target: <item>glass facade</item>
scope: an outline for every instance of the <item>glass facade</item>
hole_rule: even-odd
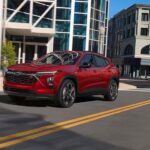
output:
[[[54,51],[61,50],[63,50],[64,51],[69,49],[69,43],[70,29],[71,13],[71,8],[72,0],[57,0],[56,13],[56,33],[54,39]]]
[[[105,41],[106,35],[107,32],[106,33],[102,33],[101,30],[101,28],[104,28],[105,31],[107,31],[107,22],[109,20],[104,20],[108,18],[107,13],[108,9],[105,8],[108,8],[108,2],[104,0],[92,0],[91,3],[91,10],[90,27],[90,47],[89,45],[90,51],[98,52],[103,53],[104,53],[104,45],[106,45],[106,39]]]
[[[69,49],[70,46],[72,50],[76,50],[87,51],[85,50],[97,52],[103,51],[101,53],[105,52],[104,48],[106,47],[107,38],[106,33],[107,35],[108,15],[108,1],[106,0],[91,0],[91,4],[88,0],[57,0],[57,5],[56,26],[56,33],[54,41],[54,50],[65,50]],[[103,27],[105,31],[105,33],[101,33],[100,28]],[[64,38],[66,37],[67,39],[62,40],[63,36]],[[71,20],[73,23],[72,28],[71,25]],[[72,42],[68,41],[70,38]],[[63,44],[59,44],[62,42],[63,40]],[[88,39],[88,35],[89,33],[89,37]],[[88,45],[88,47],[85,46]]]
[[[106,38],[107,32],[107,22],[108,8],[109,0],[43,0],[37,0],[39,1],[31,0],[7,0],[7,13],[6,17],[7,23],[12,24],[12,29],[8,31],[13,31],[12,33],[8,32],[6,27],[6,38],[13,41],[14,45],[16,44],[16,54],[23,58],[23,62],[31,61],[35,58],[38,58],[51,51],[56,51],[61,50],[63,51],[68,50],[89,51],[100,52],[100,50],[105,48],[107,42]],[[100,30],[101,26],[106,31],[102,34]],[[18,24],[19,28],[17,26],[17,22]],[[16,26],[15,30],[14,26]]]
[[[82,1],[78,0],[75,0],[74,17],[73,34],[73,42],[72,46],[73,45],[72,49],[74,50],[78,50],[79,52],[79,50],[84,51],[86,50],[86,43],[87,37],[86,39],[87,31],[87,23],[88,17],[87,19],[88,9],[88,1],[86,0]]]

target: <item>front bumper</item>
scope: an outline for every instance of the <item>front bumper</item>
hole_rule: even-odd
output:
[[[44,94],[38,94],[31,90],[25,89],[21,89],[6,87],[4,87],[4,92],[9,95],[17,96],[29,98],[49,98],[50,100],[54,100],[55,98],[55,96],[54,95]]]

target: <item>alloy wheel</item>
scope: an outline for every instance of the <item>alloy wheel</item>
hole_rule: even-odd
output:
[[[116,82],[114,80],[112,83],[111,81],[110,88],[110,96],[113,98],[111,99],[116,99],[116,98],[118,95],[118,86]]]
[[[76,90],[74,84],[70,82],[66,83],[67,84],[63,87],[62,94],[62,99],[65,105],[67,106],[71,104],[75,101],[76,95]]]

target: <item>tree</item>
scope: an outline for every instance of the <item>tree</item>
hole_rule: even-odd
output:
[[[7,41],[3,43],[2,50],[2,67],[5,68],[9,67],[10,66],[15,64],[16,63],[15,60],[16,55],[15,52],[15,48],[12,43],[11,41]]]

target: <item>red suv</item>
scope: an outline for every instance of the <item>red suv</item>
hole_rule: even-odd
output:
[[[42,98],[47,97],[54,100],[59,106],[64,107],[69,107],[73,105],[77,96],[88,95],[93,95],[102,94],[106,100],[114,101],[117,97],[118,93],[119,79],[120,74],[118,69],[114,66],[110,60],[96,53],[88,52],[64,51],[66,52],[53,52],[44,56],[41,58],[29,64],[20,64],[9,67],[5,75],[4,86],[4,90],[9,96],[13,100],[22,100],[28,97],[38,98]]]

